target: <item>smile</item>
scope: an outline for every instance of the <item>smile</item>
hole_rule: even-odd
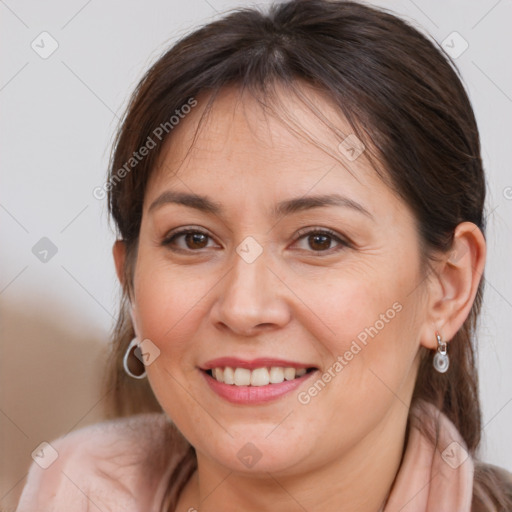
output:
[[[271,384],[279,384],[285,381],[290,381],[303,376],[308,372],[308,368],[301,368],[297,369],[292,367],[262,367],[251,370],[246,368],[233,368],[228,366],[224,368],[218,367],[208,371],[209,375],[219,382],[230,385],[241,386],[263,386]]]
[[[223,358],[211,361],[200,368],[202,374],[211,390],[227,401],[237,404],[255,405],[275,400],[287,394],[296,389],[317,372],[317,368],[298,363],[269,359],[260,359],[248,362],[232,358]]]

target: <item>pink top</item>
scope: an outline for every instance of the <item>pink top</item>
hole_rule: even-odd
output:
[[[78,430],[49,443],[58,453],[57,459],[44,470],[36,461],[31,464],[27,481],[15,512],[84,512],[92,510],[134,512],[157,512],[173,510],[179,493],[196,466],[195,455],[188,443],[164,414],[150,413],[95,424]],[[41,457],[36,458],[44,467],[46,459],[51,461],[54,451],[47,448]],[[168,484],[172,480],[173,484],[167,497],[166,492]],[[165,501],[166,508],[161,509]]]
[[[80,429],[49,443],[58,453],[57,459],[45,469],[33,462],[16,512],[85,512],[90,510],[134,512],[166,512],[173,511],[182,488],[196,467],[194,451],[164,414],[152,413],[100,423]],[[466,451],[464,442],[453,424],[432,405],[421,402],[425,409],[415,404],[411,409],[411,426],[403,460],[388,499],[383,512],[471,512],[474,463]],[[434,447],[416,427],[416,421],[435,430],[435,417],[439,417],[438,448]],[[41,466],[51,459],[52,452],[47,450],[39,458]]]

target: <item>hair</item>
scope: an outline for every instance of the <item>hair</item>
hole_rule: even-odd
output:
[[[454,230],[459,223],[469,220],[485,232],[484,202],[486,186],[480,151],[479,135],[472,107],[456,68],[439,45],[403,20],[384,10],[349,1],[297,0],[272,5],[266,14],[254,8],[237,9],[183,37],[159,58],[146,73],[134,91],[115,139],[107,183],[109,212],[126,247],[126,255],[120,311],[114,331],[107,381],[112,417],[162,410],[147,382],[133,381],[123,372],[122,357],[135,333],[128,313],[145,190],[166,142],[172,137],[171,117],[199,95],[209,94],[208,109],[223,88],[235,86],[257,95],[265,109],[278,102],[277,85],[304,99],[298,84],[308,84],[333,103],[356,135],[369,150],[367,155],[378,173],[412,210],[416,218],[422,252],[426,261],[453,249]],[[474,342],[484,283],[480,281],[474,302],[466,321],[448,345],[452,364],[448,373],[439,374],[432,367],[432,351],[423,348],[412,400],[424,400],[440,409],[457,427],[473,458],[480,443],[482,425]],[[512,491],[507,491],[496,467],[476,462],[473,510],[512,510]],[[156,127],[165,127],[165,136],[145,157],[133,163],[133,154],[154,138]]]

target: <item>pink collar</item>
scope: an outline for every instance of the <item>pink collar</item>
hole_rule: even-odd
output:
[[[387,501],[381,512],[471,512],[474,466],[473,461],[460,434],[452,422],[434,406],[423,401],[419,401],[410,408],[410,431],[407,445],[403,460]],[[433,445],[418,428],[419,424],[432,432],[437,440],[437,446]]]

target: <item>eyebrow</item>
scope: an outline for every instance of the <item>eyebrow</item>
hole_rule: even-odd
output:
[[[283,201],[277,204],[272,211],[274,217],[284,216],[314,208],[329,206],[347,207],[352,209],[374,219],[373,215],[364,207],[355,201],[339,194],[330,194],[326,195],[304,196]],[[151,205],[148,211],[149,213],[162,206],[168,204],[177,204],[186,206],[204,212],[222,216],[223,209],[221,204],[203,195],[168,190],[162,193]]]

